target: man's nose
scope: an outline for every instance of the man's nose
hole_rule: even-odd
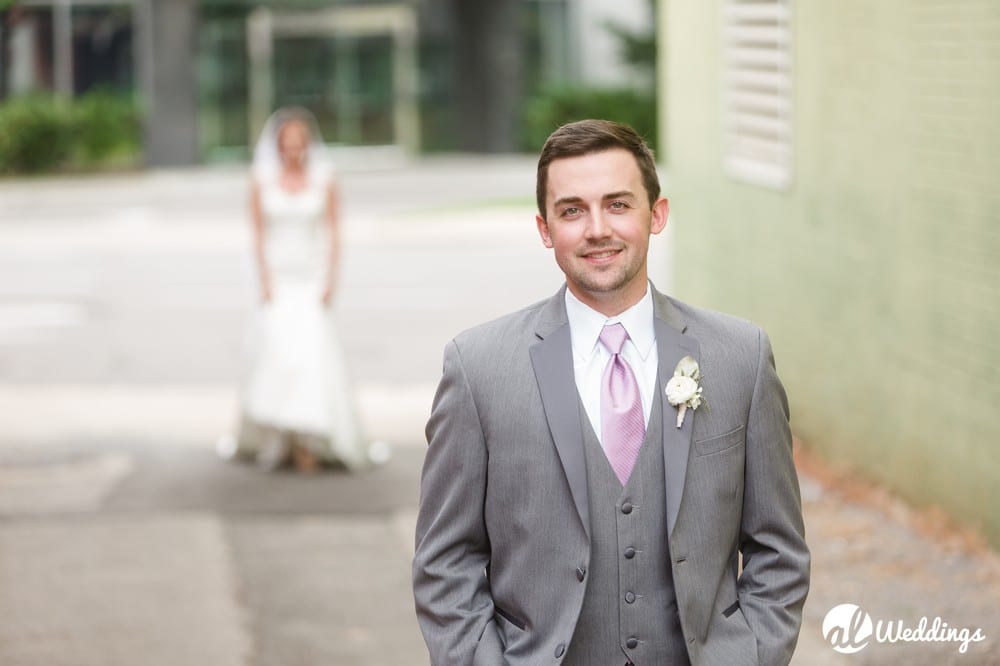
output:
[[[611,230],[601,210],[591,212],[585,230],[585,237],[588,239],[594,239],[609,237]]]

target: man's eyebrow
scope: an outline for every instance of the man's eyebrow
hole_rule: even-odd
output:
[[[610,193],[603,196],[603,200],[622,198],[635,198],[636,196],[634,193],[628,190],[623,190],[616,192]]]
[[[577,204],[584,203],[583,197],[578,196],[566,196],[558,199],[553,203],[553,207],[570,204]],[[618,199],[623,198],[634,198],[637,196],[631,191],[625,190],[609,193],[602,196],[602,200]]]
[[[582,197],[578,196],[568,196],[557,199],[553,204],[553,207],[557,207],[561,205],[570,204],[576,204],[583,203]]]

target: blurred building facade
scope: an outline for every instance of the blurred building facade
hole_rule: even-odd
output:
[[[0,42],[0,99],[38,89],[76,96],[99,85],[137,93],[147,116],[147,153],[152,164],[186,164],[202,160],[241,158],[272,108],[297,103],[315,111],[327,141],[345,146],[399,146],[410,149],[506,152],[518,149],[517,127],[523,99],[546,87],[569,82],[596,84],[626,81],[635,75],[623,64],[607,24],[639,28],[651,21],[649,0],[499,0],[476,4],[462,0],[334,1],[324,0],[22,0],[3,12]]]
[[[1000,4],[968,0],[887,0],[875,3],[834,0],[663,0],[661,4],[661,116],[677,245],[675,279],[679,296],[758,321],[769,331],[791,402],[793,428],[810,448],[897,491],[918,505],[938,506],[1000,546],[1000,518],[992,491],[1000,484],[1000,201],[996,184],[1000,160]]]

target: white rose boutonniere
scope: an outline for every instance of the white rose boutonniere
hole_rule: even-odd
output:
[[[668,381],[665,390],[666,396],[670,404],[678,408],[677,414],[676,427],[681,429],[687,408],[696,410],[704,401],[702,388],[699,383],[702,377],[697,361],[690,356],[685,356],[678,363],[675,369],[673,377]]]

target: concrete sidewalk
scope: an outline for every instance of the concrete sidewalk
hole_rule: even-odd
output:
[[[949,526],[937,513],[916,510],[876,486],[869,486],[833,469],[819,459],[800,452],[799,464],[807,537],[813,556],[811,585],[795,664],[907,664],[931,666],[953,664],[1000,664],[1000,557],[973,537]],[[824,637],[823,624],[828,611],[841,604],[854,604],[868,613],[874,623],[902,621],[906,627],[916,629],[924,616],[931,625],[937,616],[953,628],[981,629],[987,640],[968,644],[964,653],[960,642],[910,642],[880,643],[874,639],[856,654],[838,654]]]
[[[1,471],[0,562],[0,664],[304,664],[327,663],[426,664],[412,611],[407,571],[415,516],[416,477],[422,452],[417,447],[397,449],[389,467],[357,479],[333,473],[307,479],[288,474],[264,475],[251,468],[230,467],[195,446],[118,445],[118,461],[76,449],[77,461],[32,466],[7,464]],[[994,553],[972,551],[958,538],[927,538],[911,525],[921,517],[904,507],[846,498],[836,486],[823,487],[814,477],[803,475],[806,523],[814,559],[813,581],[795,664],[997,664],[996,637],[1000,566]],[[943,618],[952,627],[982,627],[988,641],[971,644],[963,655],[954,643],[873,644],[857,655],[838,655],[822,637],[822,622],[828,610],[841,603],[857,603],[875,618],[901,620],[914,627],[922,616]],[[10,497],[23,497],[43,489],[46,500],[27,508]],[[81,497],[81,488],[96,490],[100,498]]]

